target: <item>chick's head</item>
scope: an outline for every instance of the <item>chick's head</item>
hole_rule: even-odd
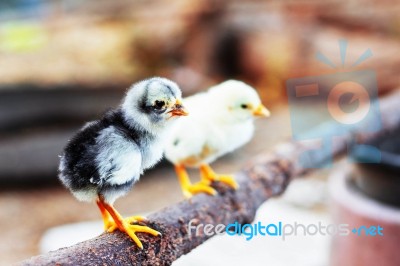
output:
[[[182,94],[177,84],[168,79],[156,77],[134,84],[128,92],[122,106],[125,116],[128,120],[135,121],[134,123],[138,123],[146,129],[152,131],[162,129],[169,125],[176,117],[185,116],[188,114],[182,103]]]
[[[211,88],[209,92],[212,100],[212,104],[215,108],[216,115],[228,122],[244,122],[250,120],[252,120],[257,117],[266,117],[270,116],[269,110],[264,107],[255,89],[248,85],[242,82],[234,80],[229,80]]]

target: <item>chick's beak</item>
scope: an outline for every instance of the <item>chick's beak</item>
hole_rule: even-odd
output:
[[[257,106],[253,111],[253,115],[255,116],[268,117],[270,116],[270,111],[263,105],[261,104]]]
[[[179,100],[177,100],[171,111],[168,112],[171,114],[171,117],[176,116],[187,116],[189,114],[185,108]]]

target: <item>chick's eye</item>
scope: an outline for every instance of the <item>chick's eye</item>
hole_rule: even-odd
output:
[[[155,107],[158,109],[160,109],[164,107],[165,103],[164,101],[156,100],[154,104],[154,108]]]
[[[247,109],[248,107],[248,105],[246,104],[241,104],[240,108],[241,107],[243,109]]]

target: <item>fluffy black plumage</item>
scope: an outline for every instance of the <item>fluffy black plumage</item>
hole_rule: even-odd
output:
[[[105,116],[99,120],[91,122],[80,131],[72,138],[64,149],[63,158],[64,167],[60,171],[63,183],[73,191],[77,191],[84,190],[88,191],[95,190],[100,194],[105,194],[110,190],[120,190],[125,191],[129,190],[138,177],[132,176],[125,184],[113,185],[108,184],[106,179],[101,176],[98,170],[98,166],[95,158],[103,147],[97,144],[96,140],[103,129],[110,128],[115,129],[115,134],[119,134],[125,141],[130,142],[138,148],[142,153],[145,152],[147,143],[153,140],[154,136],[149,132],[143,129],[140,130],[129,126],[124,120],[121,109],[108,111]],[[112,166],[109,169],[107,176],[111,176],[113,171],[117,166],[111,161]]]

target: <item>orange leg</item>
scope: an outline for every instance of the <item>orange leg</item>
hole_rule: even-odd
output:
[[[221,182],[226,184],[234,189],[235,189],[239,188],[237,183],[231,175],[222,175],[216,174],[208,164],[202,164],[200,167],[201,182],[205,184],[209,184],[215,181],[216,182]]]
[[[211,195],[215,195],[216,191],[208,184],[200,183],[192,184],[187,173],[184,166],[182,165],[175,165],[175,169],[181,186],[181,188],[185,197],[188,198],[192,197],[194,194],[203,193],[203,192]]]
[[[116,228],[123,232],[127,233],[136,244],[139,248],[143,249],[143,245],[139,239],[136,235],[136,232],[140,232],[147,233],[151,234],[155,236],[161,235],[159,232],[153,229],[146,226],[132,224],[130,223],[145,220],[145,218],[140,216],[135,216],[124,219],[115,209],[112,205],[107,203],[100,197],[98,198],[97,203],[99,207],[102,214],[103,220],[105,223],[106,228],[108,232],[113,232]]]
[[[107,210],[105,208],[102,201],[101,202],[99,198],[96,202],[98,207],[99,207],[102,217],[104,225],[105,230],[108,231],[111,226],[115,225],[115,224]]]

